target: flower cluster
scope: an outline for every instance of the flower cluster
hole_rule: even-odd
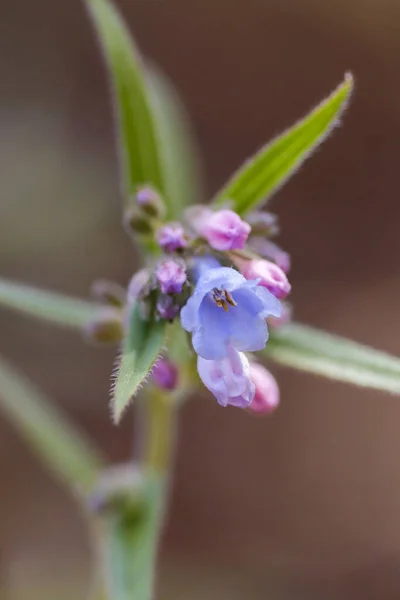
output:
[[[132,277],[127,293],[128,304],[139,303],[144,318],[164,319],[170,321],[179,319],[183,329],[191,335],[191,342],[197,357],[197,369],[201,380],[214,395],[221,406],[233,405],[257,413],[268,413],[279,403],[279,390],[270,372],[245,354],[263,350],[268,340],[268,326],[277,326],[291,318],[289,306],[284,301],[291,289],[287,276],[290,266],[290,256],[270,240],[279,231],[276,216],[266,212],[252,212],[245,221],[229,207],[214,210],[203,206],[195,206],[187,209],[181,222],[166,222],[160,196],[148,187],[137,192],[136,205],[126,220],[130,227],[140,233],[150,232],[160,252],[156,262]],[[153,373],[153,380],[158,386],[170,389],[177,385],[179,369],[166,359],[160,359]],[[142,225],[145,220],[148,226],[144,229]]]

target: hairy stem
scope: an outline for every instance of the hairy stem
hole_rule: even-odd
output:
[[[134,405],[136,430],[135,439],[135,460],[118,479],[114,481],[111,471],[108,498],[109,508],[101,513],[98,530],[109,600],[151,600],[153,596],[155,563],[165,513],[174,441],[175,399],[173,395],[164,393],[150,387],[144,397],[138,399]]]

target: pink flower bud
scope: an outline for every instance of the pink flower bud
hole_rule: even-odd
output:
[[[157,240],[160,246],[164,251],[168,252],[172,252],[187,247],[187,242],[184,230],[180,223],[169,223],[160,228],[157,232]]]
[[[242,273],[247,280],[259,280],[258,284],[269,290],[276,298],[281,299],[285,298],[289,293],[291,289],[291,286],[284,272],[276,264],[266,260],[260,259],[250,260],[243,264]]]
[[[215,212],[209,211],[201,213],[195,226],[198,233],[207,240],[212,248],[219,251],[224,251],[236,249],[243,249],[246,243],[251,227],[234,212],[228,209],[223,209]]]
[[[182,290],[182,287],[186,280],[186,268],[184,263],[173,259],[167,259],[159,264],[156,271],[156,276],[161,288],[162,293],[169,294],[175,293],[180,294]]]
[[[166,390],[171,390],[176,389],[178,382],[178,369],[176,365],[170,361],[164,358],[160,358],[155,364],[152,372],[152,376],[155,384],[160,388]]]
[[[291,260],[290,255],[273,242],[260,237],[255,237],[251,239],[251,248],[260,255],[273,261],[286,273],[290,272],[291,264]]]
[[[272,374],[260,364],[252,362],[250,365],[250,376],[255,387],[255,395],[253,401],[248,407],[248,411],[257,414],[269,414],[278,407],[280,397],[278,384]]]

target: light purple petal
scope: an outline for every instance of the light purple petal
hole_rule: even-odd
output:
[[[265,288],[261,286],[256,286],[255,292],[259,298],[263,299],[264,305],[264,309],[262,313],[263,317],[271,316],[280,317],[282,313],[282,303],[270,292]]]

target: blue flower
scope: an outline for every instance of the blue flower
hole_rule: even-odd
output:
[[[225,407],[229,405],[235,406],[241,408],[248,408],[252,403],[255,397],[256,388],[251,378],[249,362],[245,354],[239,352],[229,345],[227,356],[219,360],[206,360],[199,356],[197,363],[198,372],[201,379],[204,384],[213,394],[221,406]]]
[[[181,320],[183,328],[192,334],[193,347],[199,356],[207,360],[218,360],[226,357],[230,346],[242,352],[260,350],[264,348],[268,338],[268,331],[265,319],[269,316],[280,316],[282,308],[280,302],[266,289],[258,285],[258,280],[248,281],[237,271],[232,268],[222,267],[214,260],[206,259],[195,267],[198,277],[194,292],[181,311]]]

